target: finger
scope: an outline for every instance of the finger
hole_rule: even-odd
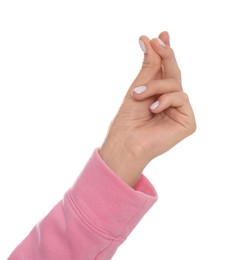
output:
[[[182,91],[177,91],[179,92],[168,93],[160,96],[159,99],[150,105],[150,110],[154,113],[160,113],[169,108],[179,108],[179,111],[182,113],[187,114],[191,109],[191,108],[187,94]]]
[[[170,46],[170,36],[168,32],[166,31],[162,32],[161,32],[159,36],[159,40],[160,39],[168,46]]]
[[[159,96],[166,93],[181,91],[182,89],[181,83],[177,80],[171,79],[166,79],[164,80],[155,80],[150,82],[145,85],[142,85],[134,88],[131,94],[136,100],[143,100],[148,98],[151,97],[159,95]]]
[[[175,79],[181,81],[181,72],[177,63],[173,49],[169,46],[170,41],[167,37],[166,41],[168,44],[168,45],[162,40],[163,36],[160,38],[152,39],[151,41],[151,45],[154,51],[156,51],[159,55],[161,57],[162,61],[163,68],[164,78],[170,78]]]
[[[160,72],[162,64],[161,58],[157,52],[153,50],[149,38],[145,36],[141,36],[139,39],[139,43],[142,50],[144,54],[144,59],[142,65],[142,67],[136,78],[131,86],[130,91],[132,91],[133,87],[145,84],[150,81],[156,79],[158,73]]]

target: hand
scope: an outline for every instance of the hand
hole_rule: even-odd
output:
[[[100,150],[100,154],[104,161],[125,181],[131,186],[134,186],[146,165],[154,158],[162,154],[171,148],[183,139],[193,133],[196,127],[194,115],[187,95],[182,90],[180,69],[177,64],[174,53],[170,46],[169,34],[164,32],[159,35],[159,38],[150,40],[145,36],[141,36],[140,41],[141,47],[144,52],[144,59],[142,68],[140,72],[129,89],[119,110],[111,125],[105,141]]]

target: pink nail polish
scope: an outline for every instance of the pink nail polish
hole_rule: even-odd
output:
[[[146,47],[143,41],[141,40],[139,40],[139,44],[141,48],[145,55],[146,51],[147,53]]]
[[[152,110],[156,109],[159,105],[159,101],[158,100],[154,102],[150,107],[151,111]]]
[[[161,46],[165,47],[167,45],[163,42],[165,41],[163,41],[159,38],[157,38],[158,41]]]

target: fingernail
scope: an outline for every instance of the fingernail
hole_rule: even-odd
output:
[[[150,107],[151,110],[153,110],[159,106],[159,101],[158,100],[154,102]]]
[[[141,40],[139,40],[139,44],[141,48],[145,55],[146,51],[146,48],[144,42]]]
[[[134,92],[138,94],[140,94],[146,91],[147,87],[144,85],[137,87],[133,89],[133,93]]]
[[[163,41],[159,38],[157,38],[158,41],[161,46],[165,47],[167,45],[163,42],[165,41]]]

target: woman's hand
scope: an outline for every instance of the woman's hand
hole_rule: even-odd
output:
[[[193,133],[196,127],[194,115],[187,95],[183,92],[181,82],[181,74],[175,58],[174,53],[170,46],[169,34],[164,32],[159,35],[159,38],[150,40],[145,36],[140,37],[140,43],[141,47],[144,52],[144,61],[140,72],[129,89],[119,110],[111,125],[106,138],[100,150],[100,155],[115,173],[131,186],[135,185],[146,165],[154,158],[162,154],[171,148],[183,139]]]

